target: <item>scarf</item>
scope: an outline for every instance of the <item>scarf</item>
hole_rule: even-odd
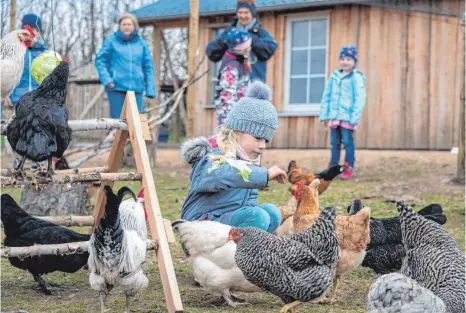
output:
[[[246,26],[241,25],[239,22],[238,20],[235,27],[240,31],[242,31],[247,32],[251,30],[256,23],[256,18],[253,18],[250,23]]]
[[[124,42],[129,42],[134,40],[139,34],[137,29],[135,29],[132,33],[128,34],[125,34],[119,30],[115,32],[116,36],[121,40]]]
[[[237,155],[240,159],[244,161],[249,162],[255,165],[260,166],[261,156],[260,154],[256,159],[250,159],[248,155],[247,155],[239,144],[237,144]]]

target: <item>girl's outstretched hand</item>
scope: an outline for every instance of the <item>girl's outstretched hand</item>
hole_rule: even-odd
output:
[[[277,166],[273,166],[268,169],[269,182],[270,181],[274,180],[281,184],[285,184],[286,182],[287,176],[286,172],[281,169]]]

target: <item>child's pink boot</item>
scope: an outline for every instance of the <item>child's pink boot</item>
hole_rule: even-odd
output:
[[[347,180],[352,179],[355,175],[353,168],[346,162],[345,161],[344,168],[342,175],[342,179]]]

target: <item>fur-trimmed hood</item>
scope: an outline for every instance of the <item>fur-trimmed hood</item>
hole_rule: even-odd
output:
[[[187,164],[192,166],[198,162],[198,161],[213,151],[206,137],[197,137],[188,140],[184,142],[181,146],[181,159]]]

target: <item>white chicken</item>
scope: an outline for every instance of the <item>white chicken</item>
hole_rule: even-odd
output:
[[[228,237],[232,228],[231,226],[212,221],[193,221],[177,220],[172,223],[173,230],[179,233],[182,247],[187,258],[195,279],[198,283],[212,293],[221,294],[227,304],[234,307],[242,303],[234,302],[235,297],[230,293],[236,291],[249,293],[254,292],[261,292],[260,288],[247,281],[242,272],[235,263],[236,244],[232,241],[228,241]]]
[[[9,33],[0,40],[0,99],[5,100],[18,85],[22,75],[24,66],[24,58],[27,47],[28,48],[32,46],[34,35],[31,27],[25,25],[23,29],[14,31]]]
[[[104,215],[90,239],[88,264],[90,273],[89,280],[91,287],[100,293],[101,312],[105,312],[105,302],[107,296],[114,286],[119,285],[124,288],[126,299],[126,312],[129,313],[129,298],[134,295],[140,290],[148,286],[148,279],[143,272],[142,267],[146,254],[147,229],[146,224],[146,213],[143,201],[143,189],[137,196],[127,187],[122,187],[116,196],[108,185],[103,188],[107,198]],[[122,202],[123,197],[130,193],[133,198]]]

